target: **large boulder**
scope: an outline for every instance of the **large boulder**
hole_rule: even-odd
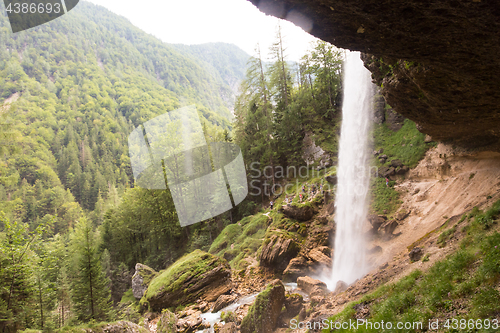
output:
[[[292,205],[290,206],[286,205],[281,208],[283,209],[282,210],[283,214],[290,218],[301,221],[307,221],[311,219],[314,215],[314,210],[311,206],[307,205],[296,206]]]
[[[423,249],[419,247],[414,247],[409,253],[409,257],[412,262],[415,262],[420,260],[423,254]]]
[[[258,295],[253,305],[249,309],[247,314],[242,321],[241,326],[241,333],[268,333],[273,331],[276,326],[278,318],[280,314],[285,301],[285,290],[284,286],[280,280],[275,280],[267,286],[265,290]]]
[[[261,252],[260,259],[260,264],[265,267],[272,268],[277,271],[283,271],[287,266],[290,260],[296,256],[300,250],[300,248],[293,239],[288,238],[273,236],[269,242],[263,248]]]
[[[207,323],[203,322],[203,320],[200,315],[202,313],[197,313],[178,320],[177,323],[177,332],[182,333],[192,333],[197,332],[204,329],[207,324],[208,327]]]
[[[303,307],[303,296],[299,294],[295,293],[293,294],[286,295],[285,303],[286,313],[289,317],[294,317],[299,314],[299,313]]]
[[[232,322],[228,323],[225,323],[221,328],[218,333],[238,333],[238,331],[236,323]]]
[[[326,294],[328,291],[326,284],[319,280],[314,279],[308,276],[304,276],[306,277],[301,277],[297,278],[297,286],[305,292],[311,296],[322,295]]]
[[[333,185],[336,185],[337,183],[337,175],[335,174],[333,175],[329,175],[325,177],[325,180],[329,183]]]
[[[160,311],[165,308],[188,304],[200,299],[209,302],[214,301],[221,295],[227,292],[232,288],[230,267],[226,261],[209,253],[200,250],[196,250],[191,253],[181,258],[167,269],[161,272],[151,282],[145,294],[141,300],[142,305],[149,305],[150,309],[154,311]]]
[[[371,215],[367,217],[369,218],[368,219],[373,228],[373,230],[377,231],[387,220],[387,216],[383,215]]]
[[[337,281],[335,289],[333,293],[336,294],[338,294],[346,290],[348,287],[347,283],[343,282],[345,281],[338,280],[340,281]]]
[[[137,299],[141,299],[146,291],[148,286],[151,281],[158,273],[151,268],[141,263],[137,263],[135,267],[135,273],[132,278],[132,284],[133,296]]]
[[[307,253],[307,257],[313,261],[324,265],[330,267],[332,263],[332,259],[322,251],[324,247],[319,247],[319,248],[315,248],[310,251]]]
[[[390,166],[395,168],[402,167],[403,165],[403,163],[398,159],[393,159],[395,160],[391,160],[390,165]]]
[[[297,277],[304,276],[310,273],[310,264],[311,264],[307,259],[302,256],[300,256],[296,258],[291,259],[289,263],[285,270],[283,271],[283,275],[285,279],[290,281],[294,281]]]
[[[389,177],[395,175],[395,168],[386,166],[380,166],[378,170],[378,177]]]

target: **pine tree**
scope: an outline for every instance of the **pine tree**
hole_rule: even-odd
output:
[[[98,247],[97,238],[89,220],[83,218],[77,224],[73,236],[73,260],[74,262],[72,284],[72,297],[74,309],[79,320],[86,322],[92,320],[101,321],[108,320],[111,307],[110,298],[110,294],[108,286],[109,282],[102,269]]]

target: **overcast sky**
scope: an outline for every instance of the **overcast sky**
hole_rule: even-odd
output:
[[[287,48],[288,60],[299,60],[309,46],[309,43],[316,39],[294,24],[264,14],[248,1],[244,0],[145,0],[138,1],[122,0],[90,0],[90,2],[106,7],[113,12],[128,18],[134,25],[168,43],[197,44],[212,42],[223,42],[235,44],[249,54],[254,55],[255,44],[260,43],[262,54],[267,56],[267,51],[274,38],[277,24],[280,20]]]

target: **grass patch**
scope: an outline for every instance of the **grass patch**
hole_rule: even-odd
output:
[[[120,302],[123,303],[136,303],[137,300],[136,299],[133,295],[133,291],[132,288],[131,288],[127,290],[123,295]]]
[[[438,238],[437,243],[440,248],[442,248],[446,246],[446,242],[453,236],[456,230],[456,226],[446,230],[440,234]]]
[[[362,302],[368,302],[370,306],[369,322],[420,322],[424,325],[422,330],[394,329],[385,331],[395,332],[426,331],[428,328],[427,324],[430,319],[440,318],[443,325],[443,318],[452,318],[465,321],[481,319],[491,319],[500,317],[500,294],[496,287],[500,281],[500,233],[496,230],[485,230],[480,218],[486,216],[497,216],[500,206],[500,200],[484,213],[476,209],[469,215],[470,225],[466,230],[467,234],[462,241],[460,249],[443,260],[435,263],[425,274],[418,270],[414,271],[394,284],[383,285],[376,290],[357,301],[348,304],[342,312],[330,318],[334,322],[356,321],[353,306]],[[361,326],[354,332],[380,332],[383,330]],[[350,332],[350,329],[341,329],[334,332]],[[494,332],[495,330],[484,330],[480,332]],[[465,305],[466,311],[461,311]],[[332,332],[327,329],[322,332]]]
[[[377,177],[371,179],[371,208],[374,213],[378,214],[391,215],[397,211],[402,202],[399,198],[399,194],[394,188],[394,182],[392,181],[389,182],[389,186],[387,186],[385,180]]]
[[[405,165],[411,168],[416,166],[418,162],[422,159],[426,151],[433,146],[433,143],[425,143],[425,134],[419,132],[416,127],[415,123],[409,119],[405,119],[404,124],[400,130],[396,132],[394,132],[388,128],[386,124],[379,125],[375,125],[374,134],[375,142],[374,146],[376,151],[383,147],[383,154],[388,155],[387,164],[394,159],[398,159]]]

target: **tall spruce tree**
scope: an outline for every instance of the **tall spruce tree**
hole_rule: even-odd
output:
[[[99,252],[98,239],[89,220],[83,218],[77,224],[72,239],[74,260],[72,284],[72,293],[73,307],[79,320],[85,322],[92,320],[101,321],[108,320],[110,316],[111,305],[110,300],[110,291],[108,287],[109,282],[102,269]]]
[[[251,163],[256,162],[260,163],[260,170],[263,170],[268,164],[273,170],[276,159],[276,154],[273,148],[273,106],[271,102],[271,93],[269,89],[269,81],[267,73],[263,63],[259,45],[256,46],[256,56],[251,58],[248,63],[248,67],[245,80],[241,84],[241,93],[238,98],[235,105],[235,114],[236,122],[234,131],[237,142],[245,153],[246,160]],[[264,186],[259,178],[259,186]]]

